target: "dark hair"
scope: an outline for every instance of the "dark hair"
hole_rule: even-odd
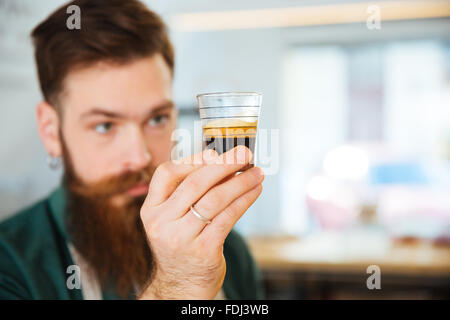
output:
[[[174,51],[165,25],[162,19],[138,0],[75,0],[61,6],[36,27],[31,34],[35,51],[35,57],[41,90],[45,100],[54,106],[58,105],[58,97],[64,89],[63,82],[68,73],[76,68],[86,67],[101,61],[123,64],[158,53],[162,54],[173,75],[174,67]],[[66,12],[67,8],[72,5],[80,7],[81,17],[81,29],[69,29],[66,24],[67,20],[71,15]]]

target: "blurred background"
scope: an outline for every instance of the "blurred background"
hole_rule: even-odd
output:
[[[179,127],[193,132],[199,128],[193,125],[197,117],[195,94],[222,91],[256,91],[264,94],[259,128],[273,133],[269,153],[270,162],[260,164],[267,172],[262,195],[236,226],[246,238],[263,272],[267,297],[275,299],[402,298],[450,298],[450,1],[351,1],[239,0],[217,1],[195,0],[146,0],[146,4],[167,21],[176,50],[175,101],[180,110]],[[5,219],[21,208],[48,194],[59,182],[61,172],[51,171],[46,164],[46,154],[37,134],[35,108],[41,97],[38,86],[29,34],[32,28],[65,1],[0,0],[0,219]],[[369,289],[366,280],[371,275],[366,268],[377,265],[381,271],[381,289]]]

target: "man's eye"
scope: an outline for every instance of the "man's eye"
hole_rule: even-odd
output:
[[[166,115],[158,115],[149,120],[148,124],[152,127],[159,126],[163,124],[168,120],[168,116]]]
[[[108,132],[112,129],[113,125],[113,123],[111,122],[104,122],[106,123],[102,123],[95,126],[94,130],[99,133],[104,134]]]

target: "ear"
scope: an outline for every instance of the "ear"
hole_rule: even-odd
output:
[[[48,154],[53,157],[59,157],[62,155],[62,151],[60,139],[59,134],[60,122],[58,114],[54,107],[44,101],[37,105],[36,113],[37,117],[38,127],[38,131],[41,139]]]

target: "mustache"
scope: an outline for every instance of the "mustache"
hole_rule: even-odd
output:
[[[101,180],[91,183],[85,183],[75,177],[69,178],[68,188],[73,192],[82,196],[100,198],[106,198],[123,193],[138,184],[149,184],[155,170],[153,166],[150,165],[138,171],[127,171],[119,175],[112,175],[101,179]]]

